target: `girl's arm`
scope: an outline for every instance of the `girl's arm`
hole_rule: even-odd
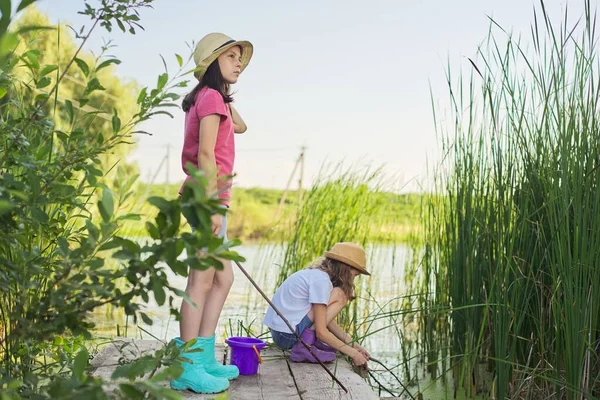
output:
[[[334,322],[332,321],[328,326],[327,328],[339,339],[346,344],[350,344],[352,340],[351,336],[348,334],[342,329]]]
[[[357,343],[352,343],[352,337],[340,327],[333,321],[328,325],[328,329],[339,339],[343,342],[347,344],[351,344],[353,348],[361,352],[369,361],[370,355],[368,351]]]
[[[247,127],[240,115],[230,102],[229,107],[231,112],[233,124],[234,124],[234,132],[237,133],[244,133],[247,129]]]
[[[217,192],[217,172],[216,161],[214,152],[221,116],[217,114],[211,114],[204,117],[200,120],[199,135],[199,140],[198,159],[199,169],[203,171],[208,181],[207,193],[214,194]],[[212,218],[212,224],[213,232],[216,236],[220,231],[222,223],[222,215],[216,213]]]
[[[360,352],[342,341],[331,332],[327,327],[326,318],[327,309],[325,304],[313,304],[314,326],[317,338],[330,346],[351,357],[355,365],[360,366],[367,362],[366,357]]]

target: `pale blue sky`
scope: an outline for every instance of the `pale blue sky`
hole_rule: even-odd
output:
[[[237,136],[236,182],[238,186],[285,187],[301,145],[307,145],[305,179],[309,184],[324,161],[372,162],[376,165],[384,164],[387,174],[397,176],[397,186],[409,183],[403,190],[415,191],[426,176],[426,163],[437,160],[437,142],[434,130],[429,87],[430,81],[436,102],[446,103],[445,72],[449,63],[453,70],[469,69],[467,57],[474,57],[489,28],[488,14],[505,27],[528,37],[533,7],[539,1],[521,0],[340,1],[242,1],[156,0],[153,9],[142,13],[142,24],[147,30],[134,36],[103,32],[95,36],[87,48],[98,51],[103,39],[112,38],[118,46],[111,52],[123,61],[117,71],[120,76],[137,80],[142,85],[153,85],[163,69],[160,53],[176,67],[173,54],[189,55],[185,42],[198,41],[206,32],[221,31],[234,38],[251,40],[255,47],[254,57],[236,86],[235,105],[248,124],[247,134]],[[155,135],[141,138],[132,158],[139,162],[143,179],[155,172],[166,151],[166,144],[171,143],[170,182],[183,180],[179,159],[183,133],[183,113],[179,110],[174,119],[158,118],[144,126]],[[76,12],[83,8],[81,0],[42,0],[37,4],[54,20],[68,21],[78,27],[88,22]],[[551,15],[559,19],[567,1],[547,0],[546,4]],[[583,9],[583,0],[568,2],[569,13],[580,15]],[[164,168],[156,181],[165,181]]]

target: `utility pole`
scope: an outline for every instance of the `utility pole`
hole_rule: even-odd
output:
[[[279,217],[288,192],[300,161],[299,157],[295,164],[292,172],[287,183],[278,206],[275,216],[275,221],[277,221]]]
[[[166,179],[165,183],[168,185],[170,183],[169,180],[170,156],[170,152],[171,144],[169,143],[167,144],[166,153]]]
[[[299,185],[299,202],[301,201],[301,197],[302,183],[304,171],[304,158],[306,147],[302,145],[300,154],[294,166],[292,173],[291,173],[283,193],[276,212],[274,220],[277,221],[279,217],[285,202],[286,197],[298,168],[300,165],[300,175],[298,183]]]
[[[306,146],[302,146],[301,148],[301,152],[299,157],[300,169],[300,174],[298,184],[298,208],[300,208],[302,203],[303,186],[303,180],[305,161],[305,156]]]

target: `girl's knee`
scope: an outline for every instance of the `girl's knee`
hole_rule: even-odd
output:
[[[208,281],[194,280],[188,280],[187,286],[185,291],[192,294],[201,294],[205,295],[211,291],[213,284],[213,280]]]
[[[193,270],[188,277],[186,290],[188,293],[197,294],[199,293],[204,294],[208,293],[212,289],[214,278],[214,273],[206,273],[209,271],[197,271]]]

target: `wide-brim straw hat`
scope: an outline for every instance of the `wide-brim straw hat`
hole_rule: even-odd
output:
[[[200,80],[212,62],[213,62],[223,53],[232,47],[236,46],[240,46],[242,50],[241,71],[243,71],[249,63],[253,53],[253,45],[248,41],[237,41],[222,33],[210,33],[203,37],[196,45],[194,53],[194,59],[196,66],[194,73],[195,77]]]
[[[324,253],[324,257],[340,261],[356,269],[362,274],[371,275],[366,268],[366,257],[364,249],[360,246],[356,244],[348,242],[339,242],[334,245],[331,250]]]

